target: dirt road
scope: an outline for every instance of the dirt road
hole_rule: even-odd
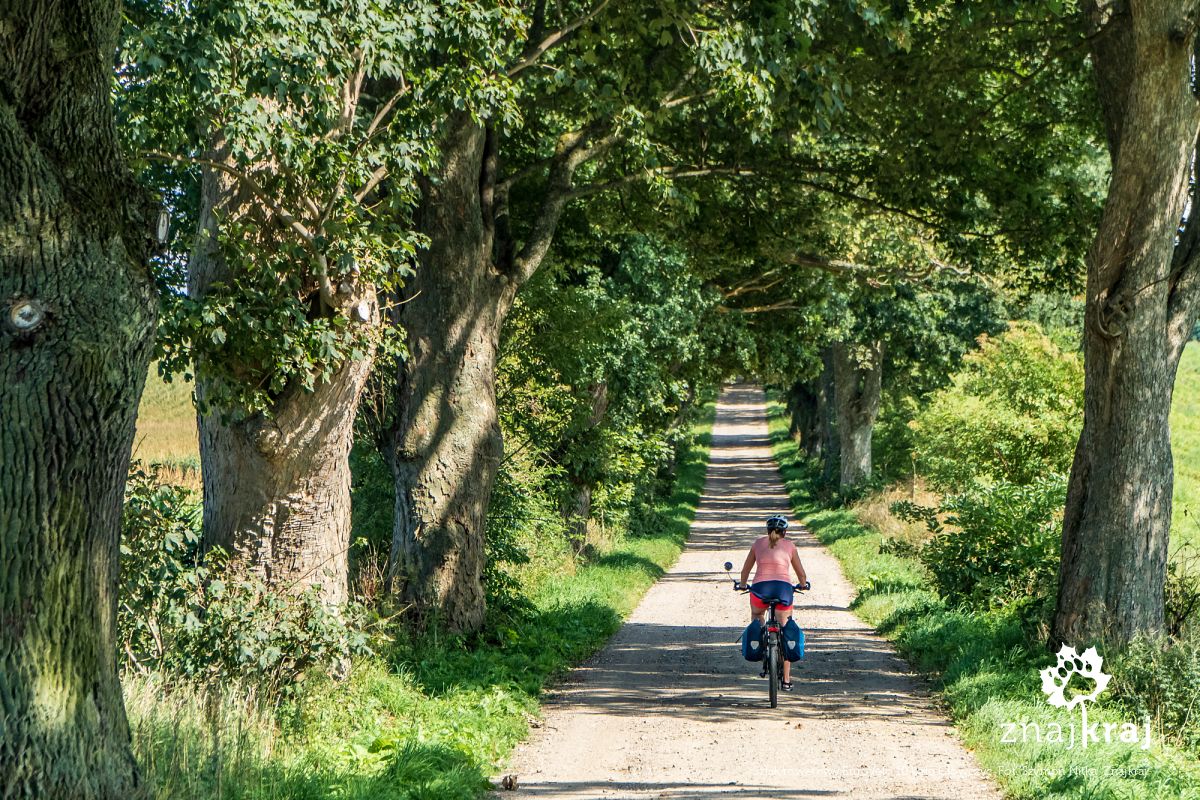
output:
[[[782,800],[793,798],[987,798],[1000,796],[893,649],[847,609],[854,594],[833,557],[804,530],[794,536],[814,589],[799,599],[796,616],[807,636],[807,658],[794,670],[795,692],[782,695],[778,709],[768,708],[766,685],[754,665],[742,660],[736,643],[749,615],[747,597],[733,592],[720,567],[727,560],[739,567],[769,513],[788,509],[787,499],[768,444],[763,393],[753,386],[729,387],[720,398],[705,491],[687,547],[672,570],[650,590],[625,625],[602,652],[574,672],[549,700],[543,726],[518,750],[508,771],[518,776],[518,791],[502,793],[505,798],[634,798]]]

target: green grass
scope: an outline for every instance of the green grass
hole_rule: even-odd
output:
[[[1200,545],[1200,345],[1190,344],[1185,350],[1178,370],[1170,420],[1175,473],[1173,500],[1173,521],[1171,535],[1174,548],[1182,543],[1195,547]]]
[[[1200,767],[1184,753],[1161,744],[1161,735],[1152,736],[1155,744],[1148,752],[1120,743],[1067,750],[1063,745],[1033,742],[1010,744],[1001,741],[1005,722],[1078,724],[1078,710],[1067,712],[1046,704],[1038,672],[1055,661],[1024,629],[1017,616],[999,611],[985,613],[947,607],[931,588],[923,567],[916,559],[880,552],[881,535],[859,523],[851,508],[823,508],[816,500],[815,475],[789,436],[782,406],[772,402],[769,411],[773,448],[795,510],[820,540],[828,546],[859,593],[853,607],[857,614],[894,642],[901,653],[938,688],[966,744],[1011,798],[1200,798]],[[1112,702],[1089,710],[1089,721],[1122,721],[1129,713]],[[1191,354],[1191,379],[1195,379],[1196,354]]]
[[[139,408],[134,443],[133,457],[149,463],[160,463],[181,472],[196,472],[199,467],[199,456],[196,414],[192,401],[193,384],[179,377],[169,384],[159,376],[156,365],[152,363]]]
[[[136,753],[157,798],[285,800],[468,800],[484,794],[488,779],[527,732],[545,688],[600,647],[681,552],[703,488],[714,410],[710,403],[679,460],[673,494],[639,517],[638,529],[618,535],[570,573],[548,574],[529,589],[527,610],[494,615],[485,633],[472,639],[433,634],[396,643],[386,654],[356,663],[347,682],[322,682],[303,693],[303,700],[268,713],[227,687],[208,697],[194,689],[165,690],[151,678],[131,678],[124,682]]]

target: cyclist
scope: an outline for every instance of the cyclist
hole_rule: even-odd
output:
[[[807,576],[794,544],[785,538],[789,522],[781,515],[775,515],[766,520],[767,535],[758,538],[751,547],[741,570],[740,585],[745,587],[752,568],[756,565],[754,589],[760,595],[787,602],[776,605],[776,618],[782,627],[792,616],[792,583],[790,579],[789,567],[795,570],[800,585],[807,584]],[[764,621],[768,605],[753,592],[749,595],[752,620]],[[784,660],[781,688],[789,692],[792,688],[791,673],[791,663]]]

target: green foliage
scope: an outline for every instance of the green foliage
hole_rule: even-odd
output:
[[[376,657],[356,657],[347,680],[306,679],[303,693],[284,698],[276,711],[247,700],[242,688],[212,684],[198,688],[162,670],[145,676],[128,669],[124,683],[135,749],[156,798],[198,800],[452,800],[484,797],[490,776],[527,732],[541,693],[570,667],[597,650],[680,553],[703,487],[713,408],[707,404],[699,422],[680,437],[676,475],[669,497],[658,497],[640,517],[653,523],[633,536],[619,530],[583,563],[568,557],[548,568],[545,539],[556,536],[554,527],[526,526],[525,513],[543,499],[512,485],[496,487],[505,496],[496,505],[513,513],[492,520],[517,522],[516,541],[534,556],[528,563],[506,566],[524,604],[489,608],[489,623],[478,637],[449,637],[434,631],[417,638],[402,637]]]
[[[1129,710],[1138,718],[1149,717],[1154,720],[1156,730],[1173,742],[1200,753],[1200,640],[1193,634],[1181,638],[1167,637],[1139,638],[1130,643],[1120,655],[1107,661],[1106,668],[1115,676],[1111,683],[1113,700]]]
[[[981,337],[979,350],[968,355],[951,386],[934,394],[928,406],[913,421],[918,468],[935,488],[947,490],[963,489],[976,481],[1030,484],[1044,476],[1068,472],[1082,422],[1082,364],[1078,354],[1063,352],[1031,323],[1020,323],[998,337]]]
[[[1164,588],[1164,623],[1166,635],[1179,638],[1191,629],[1200,609],[1200,554],[1193,545],[1185,545],[1176,548],[1175,552],[1167,564]]]
[[[1064,352],[1080,351],[1085,309],[1082,298],[1069,296],[1059,292],[1033,292],[1019,303],[1014,310],[1017,318],[1036,323],[1054,342]]]
[[[257,687],[268,697],[291,692],[308,673],[341,669],[352,655],[369,653],[368,633],[363,629],[365,610],[353,604],[337,610],[324,605],[314,587],[299,595],[280,594],[255,577],[233,574],[221,549],[202,553],[198,504],[187,490],[159,482],[156,474],[135,464],[128,483],[121,542],[121,579],[119,589],[118,632],[127,670],[168,674],[202,684],[236,682]]]
[[[199,400],[226,412],[245,413],[268,410],[285,389],[310,390],[349,360],[361,360],[375,347],[398,354],[401,340],[378,316],[375,295],[396,289],[410,272],[423,239],[407,219],[419,197],[418,178],[430,171],[438,156],[436,123],[451,112],[516,122],[510,83],[501,69],[511,55],[506,38],[524,19],[510,3],[424,1],[399,4],[334,0],[234,0],[197,4],[141,0],[130,4],[120,64],[122,131],[143,168],[144,179],[170,200],[165,204],[175,217],[173,255],[159,262],[165,308],[157,352],[164,375],[202,373],[212,379]]]
[[[510,486],[530,504],[528,520],[560,515],[578,491],[592,491],[591,516],[606,525],[624,525],[623,518],[659,471],[673,462],[677,436],[684,434],[699,391],[717,377],[710,361],[711,339],[705,323],[717,299],[690,271],[684,255],[648,237],[633,236],[598,242],[592,237],[569,238],[557,264],[537,274],[521,294],[504,329],[498,375],[500,416],[510,454],[504,465],[512,479]],[[496,498],[505,503],[520,499],[508,489]],[[531,501],[531,495],[542,493],[549,499],[548,507]],[[503,511],[508,525],[521,524],[513,512]]]
[[[938,593],[949,602],[979,608],[1017,604],[1043,604],[1054,597],[1061,541],[1060,518],[1066,495],[1066,478],[1055,476],[1020,485],[1006,483],[977,487],[946,497],[936,509],[905,502],[893,504],[892,512],[906,521],[922,521],[934,535],[919,551],[920,560],[928,569]],[[1035,607],[1034,614],[1043,610]]]
[[[1000,742],[1004,723],[1027,721],[1045,727],[1052,721],[1064,727],[1078,721],[1049,706],[1040,690],[1038,670],[1054,663],[1045,647],[1044,628],[1031,623],[1021,605],[986,608],[948,604],[936,596],[927,571],[915,557],[880,551],[878,533],[858,522],[852,509],[823,509],[812,491],[817,479],[789,436],[783,407],[772,405],[770,423],[772,440],[794,507],[820,541],[830,548],[858,592],[854,607],[857,614],[891,640],[914,668],[929,676],[954,717],[957,730],[980,763],[998,781],[1007,797],[1085,800],[1116,797],[1180,798],[1200,793],[1200,776],[1191,753],[1181,753],[1156,736],[1152,752],[1141,754],[1146,761],[1129,761],[1129,750],[1099,747],[1065,749],[1062,745],[1012,745]],[[1194,650],[1165,656],[1150,652],[1132,657],[1129,664],[1106,652],[1105,669],[1115,673],[1110,692],[1130,681],[1129,700],[1171,692],[1176,715],[1188,708],[1195,718],[1196,659]],[[1124,697],[1119,702],[1089,710],[1089,722],[1118,722],[1130,718]],[[1168,678],[1152,667],[1135,679],[1129,670],[1169,659],[1178,661]]]

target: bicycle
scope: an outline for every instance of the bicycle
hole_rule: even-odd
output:
[[[742,585],[731,577],[735,590],[744,594],[752,593],[768,606],[763,635],[765,640],[763,673],[768,679],[770,707],[777,708],[779,691],[783,675],[783,666],[786,656],[782,627],[776,617],[776,606],[782,603],[778,598],[765,597],[755,592],[752,585]],[[793,584],[793,590],[805,591],[811,588],[811,581],[803,584]],[[728,574],[732,569],[732,562],[726,562],[724,566]]]

